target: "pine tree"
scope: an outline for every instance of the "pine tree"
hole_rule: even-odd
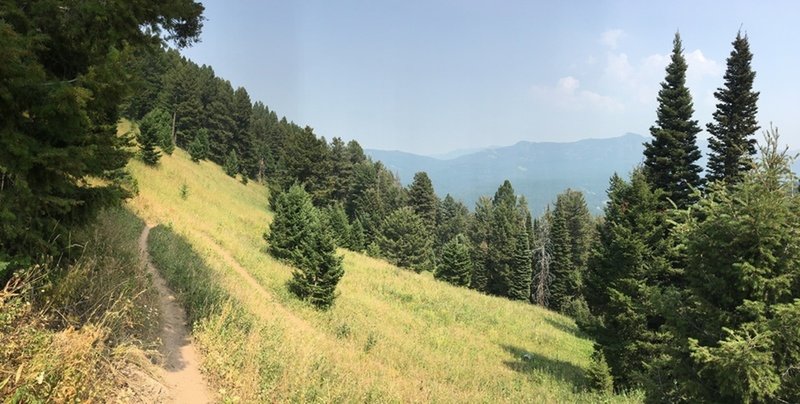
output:
[[[752,156],[756,153],[755,146],[756,141],[752,137],[759,128],[756,117],[758,110],[757,103],[760,93],[753,91],[753,82],[756,74],[751,67],[752,55],[747,36],[742,36],[740,31],[732,43],[733,49],[727,61],[727,68],[724,78],[725,82],[724,87],[717,90],[714,95],[719,102],[713,115],[714,121],[706,126],[710,135],[709,144],[710,151],[707,177],[709,181],[719,181],[724,180],[730,183],[740,181],[743,172],[749,170],[752,165]]]
[[[683,212],[682,223],[674,230],[679,249],[685,253],[685,282],[672,297],[663,313],[675,338],[668,366],[675,381],[669,384],[677,391],[649,390],[647,396],[660,400],[671,400],[678,396],[693,402],[794,402],[800,395],[800,377],[796,371],[800,354],[800,332],[789,328],[800,323],[800,216],[800,196],[796,193],[797,178],[791,173],[786,152],[779,149],[777,131],[767,134],[767,143],[761,150],[761,158],[755,169],[745,173],[741,182],[725,187],[719,184],[710,186],[710,192],[693,207]]]
[[[432,239],[427,232],[423,221],[410,207],[403,207],[392,212],[384,221],[381,233],[377,239],[382,255],[395,265],[419,271],[433,269],[431,260],[432,252]]]
[[[269,245],[270,254],[277,258],[295,264],[302,261],[302,247],[311,244],[317,218],[309,196],[301,186],[295,184],[287,191],[279,194],[273,207],[274,217],[268,232],[263,236]]]
[[[348,245],[351,239],[350,233],[351,231],[344,209],[341,204],[336,203],[331,206],[323,210],[324,214],[324,220],[323,225],[326,230],[330,232],[338,246],[344,246]]]
[[[510,181],[506,180],[498,189],[492,201],[492,217],[487,239],[488,249],[488,261],[486,266],[488,274],[488,283],[486,289],[487,293],[503,296],[508,296],[509,288],[509,280],[514,263],[514,256],[516,248],[516,235],[524,226],[519,217],[517,207],[517,199]]]
[[[139,126],[139,134],[137,138],[139,145],[141,158],[144,163],[151,166],[157,165],[162,154],[157,149],[157,147],[159,140],[158,128],[154,122],[150,120],[144,120]]]
[[[178,48],[189,45],[198,39],[202,23],[203,5],[183,0],[150,1],[142,0],[135,2],[105,2],[91,5],[50,1],[3,3],[0,36],[0,95],[0,118],[0,223],[0,261],[11,262],[10,269],[34,256],[63,254],[69,237],[63,237],[72,226],[85,224],[103,207],[116,204],[132,194],[133,189],[123,172],[131,155],[132,136],[116,134],[121,102],[135,89],[125,78],[132,53],[130,48],[149,47],[171,40]]]
[[[594,391],[606,394],[612,394],[614,387],[613,379],[610,373],[610,369],[605,357],[604,352],[596,347],[593,353],[592,353],[590,365],[587,371],[587,378],[590,388]]]
[[[583,293],[584,279],[587,268],[587,261],[593,235],[593,224],[584,199],[581,192],[568,189],[558,195],[552,215],[551,232],[552,261],[550,271],[553,279],[550,285],[551,299],[551,307],[560,310],[564,310],[566,304],[581,297]]]
[[[225,158],[224,170],[226,174],[234,178],[239,171],[239,160],[237,155],[236,150],[231,150],[226,159]]]
[[[456,200],[448,193],[440,204],[437,214],[436,236],[434,246],[435,251],[440,254],[442,249],[445,244],[459,234],[466,234],[469,217],[469,210],[464,204]]]
[[[632,173],[630,181],[626,181],[615,174],[611,179],[608,191],[608,201],[605,208],[605,219],[599,227],[599,236],[592,255],[586,282],[586,298],[591,312],[602,320],[601,325],[585,331],[592,335],[605,353],[618,387],[631,388],[639,384],[647,376],[647,365],[660,353],[665,340],[660,328],[664,320],[656,309],[653,297],[658,295],[668,283],[670,266],[667,256],[666,229],[661,207],[661,190],[652,191],[641,168]]]
[[[665,197],[669,198],[680,208],[688,206],[693,202],[691,196],[692,188],[698,188],[703,184],[700,175],[701,169],[696,163],[701,154],[696,144],[696,135],[701,131],[696,120],[691,120],[694,110],[691,95],[686,85],[686,74],[687,66],[679,33],[675,33],[671,62],[666,69],[667,74],[658,95],[657,121],[650,129],[653,140],[645,144],[645,165],[648,178],[652,186],[665,191]]]
[[[199,129],[188,147],[188,151],[190,155],[192,161],[197,162],[207,158],[208,150],[208,137],[206,129]]]
[[[441,260],[438,264],[434,275],[436,279],[442,280],[457,286],[469,286],[470,280],[472,273],[472,265],[470,257],[470,251],[468,242],[466,238],[463,234],[458,234],[445,244],[443,248]]]
[[[471,243],[471,251],[473,266],[473,272],[470,285],[471,288],[485,293],[487,291],[488,279],[488,274],[489,250],[488,241],[492,217],[492,203],[490,198],[486,197],[480,197],[476,204],[474,213],[471,218],[469,226],[469,236]]]
[[[531,288],[531,296],[532,302],[544,307],[549,307],[550,291],[550,286],[553,280],[553,275],[551,271],[552,253],[552,243],[550,230],[552,218],[552,215],[548,206],[542,217],[533,224],[534,241],[533,246],[533,272]]]
[[[350,237],[349,243],[347,244],[348,248],[354,251],[359,252],[364,251],[365,247],[365,237],[363,225],[361,223],[360,219],[356,218],[353,222],[351,226]]]
[[[166,154],[171,155],[175,147],[171,133],[171,118],[167,112],[160,108],[155,108],[147,113],[142,119],[140,125],[140,131],[144,126],[150,131],[154,131],[158,147]]]
[[[434,190],[430,179],[426,172],[417,172],[414,176],[413,182],[408,189],[408,204],[416,214],[424,221],[427,231],[432,234],[436,225],[436,219],[439,202]]]
[[[515,250],[509,276],[508,285],[508,298],[515,300],[526,300],[530,299],[531,274],[532,270],[530,244],[528,238],[528,232],[523,230],[518,232],[515,245]]]
[[[275,257],[286,261],[295,267],[289,288],[300,298],[308,301],[318,308],[326,309],[331,306],[336,296],[335,289],[344,272],[341,262],[342,258],[336,255],[336,246],[331,234],[322,228],[319,218],[319,213],[312,205],[310,196],[300,185],[294,185],[286,192],[280,194],[275,204],[275,215],[268,232],[264,236],[268,243],[269,252]]]

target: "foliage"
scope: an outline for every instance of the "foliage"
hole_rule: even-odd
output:
[[[157,165],[161,155],[160,151],[156,149],[159,142],[159,136],[158,129],[152,120],[144,120],[139,126],[139,134],[137,138],[140,150],[140,156],[143,162],[148,165],[153,166]]]
[[[598,227],[598,238],[593,250],[587,275],[585,296],[592,313],[600,319],[600,324],[585,330],[594,338],[606,354],[618,387],[628,388],[639,384],[645,376],[647,363],[659,354],[664,337],[659,327],[663,324],[663,318],[653,300],[662,287],[671,285],[673,277],[670,273],[670,264],[667,258],[667,229],[664,216],[660,213],[661,191],[651,189],[642,169],[635,169],[628,182],[615,174],[610,181],[604,220]]]
[[[468,241],[464,235],[459,234],[444,245],[440,262],[438,264],[434,275],[436,279],[442,280],[457,286],[469,286],[472,272],[472,264],[470,258],[470,251]]]
[[[191,157],[192,161],[197,162],[204,159],[208,158],[208,132],[205,128],[198,130],[188,147],[188,151]]]
[[[435,193],[430,179],[426,172],[417,172],[414,176],[413,180],[408,189],[408,205],[423,221],[428,232],[432,234],[435,230],[438,207],[439,207],[439,201]]]
[[[362,252],[365,248],[365,238],[364,229],[362,225],[360,220],[356,218],[351,225],[348,243],[345,245],[350,249],[357,252]]]
[[[710,154],[708,164],[708,180],[734,182],[741,180],[742,172],[752,169],[752,157],[756,152],[755,146],[756,142],[752,137],[759,129],[756,116],[758,111],[757,103],[759,96],[758,92],[753,91],[753,82],[756,74],[751,67],[752,55],[747,37],[738,32],[733,44],[733,49],[727,61],[724,87],[717,90],[714,95],[719,102],[713,116],[714,122],[708,124]]]
[[[778,336],[776,327],[778,323],[796,316],[796,302],[800,295],[800,232],[800,198],[796,191],[796,177],[791,173],[786,152],[779,150],[777,130],[767,132],[765,145],[761,150],[761,158],[755,169],[745,173],[741,182],[728,186],[712,185],[710,192],[691,209],[683,212],[682,223],[676,228],[676,238],[685,256],[685,284],[670,301],[675,306],[667,313],[667,323],[675,338],[669,366],[677,382],[678,394],[698,401],[757,402],[771,400],[782,402],[798,395],[794,368],[798,364],[791,359],[799,356],[797,335]],[[651,395],[658,397],[663,392],[651,391]]]
[[[153,136],[157,141],[158,147],[165,153],[169,155],[173,153],[175,146],[171,132],[171,118],[165,110],[157,107],[144,115],[139,124],[140,132],[154,132],[147,136]]]
[[[240,170],[239,161],[236,150],[231,150],[226,159],[223,168],[227,175],[231,177],[235,177]]]
[[[202,5],[189,0],[114,2],[100,6],[94,3],[76,3],[66,7],[61,0],[40,1],[33,7],[24,2],[4,2],[0,9],[0,55],[4,55],[0,69],[1,85],[0,115],[4,118],[0,133],[0,184],[0,250],[5,261],[12,257],[16,267],[30,257],[58,251],[69,237],[62,237],[72,225],[84,223],[102,207],[112,205],[131,195],[131,190],[118,180],[129,159],[130,136],[115,135],[119,106],[131,89],[124,78],[127,74],[126,67],[134,48],[159,43],[163,38],[184,46],[196,41],[202,24]]]
[[[550,226],[550,243],[552,258],[550,265],[550,271],[552,278],[549,287],[550,296],[549,301],[551,307],[557,310],[562,310],[564,305],[571,300],[580,296],[583,291],[588,256],[593,236],[592,221],[583,196],[581,192],[569,189],[558,195],[552,215]]]
[[[392,212],[384,221],[381,233],[378,237],[377,241],[381,254],[391,262],[398,266],[411,269],[418,272],[433,269],[432,254],[432,240],[421,217],[408,207],[403,207]]]
[[[524,231],[518,231],[515,244],[515,249],[509,275],[508,286],[508,297],[515,300],[530,300],[530,289],[532,273],[531,252],[530,245],[528,239],[528,233]]]
[[[610,370],[603,351],[596,346],[594,352],[592,353],[591,362],[587,371],[587,378],[590,388],[595,391],[608,394],[613,393],[614,385]]]
[[[311,203],[310,195],[299,185],[293,185],[289,190],[278,197],[275,213],[275,218],[270,225],[269,233],[265,237],[268,241],[271,254],[277,258],[286,260],[295,267],[289,287],[298,297],[308,301],[318,308],[327,309],[332,305],[336,296],[335,289],[344,272],[341,262],[342,258],[336,255],[336,245],[330,233],[322,228],[318,213]]]
[[[680,209],[689,206],[694,200],[691,196],[694,188],[698,188],[703,184],[700,176],[701,168],[695,163],[702,156],[696,144],[696,136],[701,130],[696,120],[691,120],[694,112],[692,98],[686,83],[687,64],[684,57],[680,35],[676,32],[673,42],[671,61],[666,70],[667,75],[658,94],[657,120],[650,130],[653,140],[645,144],[645,161],[646,173],[652,187],[665,191],[663,196],[673,201]]]

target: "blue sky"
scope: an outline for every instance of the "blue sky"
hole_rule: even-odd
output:
[[[366,148],[394,149],[426,154],[493,145],[508,145],[520,141],[561,141],[618,136],[630,131],[646,135],[655,118],[656,96],[669,55],[674,32],[680,29],[689,66],[688,81],[695,103],[695,118],[705,127],[714,109],[713,91],[720,86],[731,44],[740,26],[749,35],[756,73],[755,89],[761,92],[759,119],[763,128],[772,122],[780,129],[784,143],[800,148],[800,79],[797,74],[800,63],[800,2],[713,1],[521,1],[517,2],[436,0],[426,1],[206,1],[206,19],[201,43],[182,52],[198,63],[211,65],[219,75],[248,90],[253,100],[259,100],[299,124],[313,126],[318,135],[356,139]]]

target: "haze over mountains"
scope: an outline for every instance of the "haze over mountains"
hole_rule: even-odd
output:
[[[569,143],[521,141],[511,146],[486,149],[448,159],[423,156],[404,152],[367,149],[366,153],[376,159],[382,161],[389,169],[398,174],[404,185],[410,183],[417,171],[427,171],[439,196],[449,194],[463,201],[472,209],[476,200],[482,195],[493,195],[497,188],[505,179],[509,179],[518,193],[525,195],[532,211],[536,214],[541,213],[547,205],[553,202],[557,194],[569,187],[584,192],[590,210],[595,214],[601,213],[610,176],[615,172],[625,176],[642,160],[643,144],[649,139],[641,135],[629,133],[618,137],[602,139],[587,139]]]

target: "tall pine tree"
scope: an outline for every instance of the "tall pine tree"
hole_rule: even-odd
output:
[[[701,131],[696,120],[691,120],[694,112],[692,98],[686,83],[687,64],[683,54],[682,42],[679,33],[675,33],[670,64],[666,68],[666,77],[658,94],[657,122],[650,129],[653,140],[645,144],[644,152],[646,172],[651,185],[665,191],[665,197],[669,198],[680,208],[685,207],[692,203],[691,197],[692,189],[702,186],[702,180],[700,176],[701,168],[696,163],[701,154],[696,144],[696,135]]]
[[[436,219],[439,201],[435,193],[430,179],[426,172],[417,172],[411,184],[408,189],[408,204],[423,221],[429,233],[432,234],[436,224]]]
[[[408,207],[404,207],[396,210],[386,217],[377,240],[381,253],[393,264],[419,272],[423,270],[432,270],[434,264],[432,260],[432,236],[426,231],[426,227],[421,217]]]
[[[724,87],[718,89],[713,95],[719,102],[713,115],[714,121],[706,126],[710,135],[709,142],[710,153],[708,163],[708,181],[724,181],[730,183],[737,182],[741,179],[742,173],[752,168],[752,157],[756,152],[754,134],[759,128],[756,117],[758,110],[757,103],[760,93],[753,91],[753,84],[756,73],[751,68],[752,55],[747,36],[742,36],[740,31],[732,43],[733,49],[727,61]]]
[[[472,270],[472,266],[468,241],[464,235],[458,234],[445,244],[442,251],[442,255],[434,274],[436,279],[442,280],[457,286],[469,286]]]

